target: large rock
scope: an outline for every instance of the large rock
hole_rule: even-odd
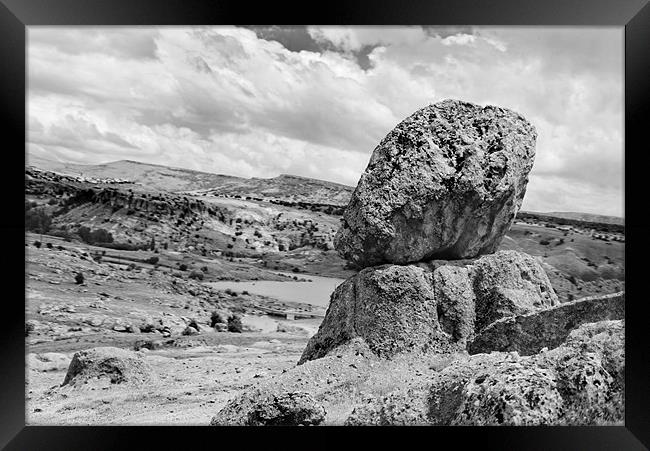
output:
[[[522,202],[535,153],[536,130],[521,115],[509,110],[493,106],[481,106],[461,101],[447,100],[423,108],[401,122],[376,147],[345,211],[342,225],[335,238],[335,246],[341,256],[358,266],[364,267],[388,262],[401,264],[434,258],[453,259],[473,257],[495,251],[512,223]]]
[[[100,347],[80,351],[74,354],[62,385],[69,385],[74,386],[93,381],[101,381],[112,384],[128,383],[137,385],[149,383],[155,380],[154,372],[150,365],[146,363],[142,354],[135,352],[113,347]]]
[[[474,292],[476,297],[476,327],[477,332],[497,320],[504,317],[521,314],[553,306],[559,303],[557,296],[546,274],[538,260],[527,254],[515,251],[500,251],[496,253],[478,258],[472,268],[472,275]]]
[[[317,333],[310,339],[299,363],[323,357],[332,350],[356,337],[362,338],[376,355],[389,358],[405,352],[453,352],[463,348],[486,325],[503,317],[531,312],[557,304],[557,299],[548,279],[537,260],[524,254],[513,251],[501,251],[494,254],[461,264],[387,265],[364,269],[341,284],[332,294],[326,315]]]
[[[536,353],[545,347],[551,349],[556,347],[564,341],[571,331],[580,325],[586,323],[610,320],[624,319],[624,312],[625,296],[623,291],[615,294],[586,298],[531,313],[503,318],[491,324],[479,333],[468,349],[471,354],[483,353],[495,351],[516,351],[522,355],[528,355]]]
[[[310,394],[302,392],[293,392],[276,394],[263,392],[259,390],[254,390],[232,400],[216,415],[211,419],[211,426],[229,426],[233,425],[246,426],[278,426],[319,425],[325,418],[325,410]]]

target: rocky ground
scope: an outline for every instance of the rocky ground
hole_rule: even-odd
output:
[[[173,263],[180,256],[163,252],[156,254],[167,266],[142,263],[151,253],[109,250],[99,262],[90,257],[101,249],[79,243],[70,243],[55,237],[28,234],[26,253],[27,272],[26,289],[26,338],[28,350],[26,372],[27,418],[28,424],[104,424],[113,423],[144,424],[207,424],[214,407],[224,403],[233,394],[261,378],[275,376],[296,363],[309,337],[317,328],[325,309],[307,304],[288,303],[256,295],[213,290],[203,282],[190,278],[191,270],[180,271]],[[99,388],[61,387],[74,352],[104,345],[132,350],[138,349],[157,376],[156,381],[137,388],[115,385]],[[196,257],[180,259],[191,267],[208,267],[205,281],[218,272],[221,277],[253,277],[283,279],[277,274],[231,262],[226,267]],[[242,315],[242,333],[215,330],[211,325],[211,316],[216,310],[225,318],[232,313]],[[296,312],[313,317],[290,320],[264,314],[259,308]],[[84,275],[83,283],[77,284],[74,276],[80,272]],[[185,332],[193,320],[199,331]],[[32,244],[41,239],[44,244],[38,249]]]

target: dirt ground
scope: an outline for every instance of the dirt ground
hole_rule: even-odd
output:
[[[321,307],[289,304],[255,295],[235,294],[213,290],[203,283],[189,278],[186,272],[139,263],[134,268],[105,257],[99,262],[93,260],[93,247],[29,233],[26,239],[26,322],[31,329],[26,334],[28,353],[26,357],[26,418],[29,425],[64,424],[182,424],[207,425],[212,416],[236,393],[263,378],[271,378],[296,364],[310,336],[315,333],[324,313]],[[94,347],[111,346],[134,350],[137,342],[155,342],[159,347],[153,350],[145,349],[138,351],[153,369],[157,380],[145,386],[120,385],[77,387],[61,386],[74,352]],[[216,332],[210,325],[212,311],[240,314],[244,332]],[[262,314],[257,308],[269,306],[278,311],[303,311],[308,317],[293,320]],[[201,327],[199,334],[187,336],[182,333],[192,319]],[[168,327],[169,337],[159,331],[142,332],[146,324]],[[78,285],[73,278],[78,271],[84,273],[84,282]],[[32,243],[42,240],[43,245],[38,249]]]

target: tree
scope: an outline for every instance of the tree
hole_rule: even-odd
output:
[[[47,232],[50,228],[52,220],[51,216],[46,213],[43,209],[39,208],[33,208],[25,212],[25,228],[30,231],[38,232],[42,234]]]

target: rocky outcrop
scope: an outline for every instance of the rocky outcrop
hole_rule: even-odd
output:
[[[480,332],[468,348],[471,354],[483,353],[495,351],[516,351],[522,355],[530,355],[538,352],[545,347],[551,349],[556,347],[564,341],[571,331],[580,325],[586,323],[610,320],[624,319],[625,294],[623,292],[597,297],[590,297],[567,303],[551,308],[531,313],[504,318],[494,322]]]
[[[486,317],[491,322],[506,316],[534,311],[557,304],[557,298],[544,272],[535,258],[513,251],[501,251],[496,254],[482,257],[465,265],[441,265],[434,267],[427,265],[386,265],[365,269],[343,283],[333,292],[325,318],[316,335],[311,338],[299,362],[320,358],[338,346],[356,337],[362,338],[376,355],[389,358],[404,352],[452,352],[464,348],[468,341],[487,324]]]
[[[320,359],[306,362],[272,378],[262,380],[238,395],[216,414],[212,421],[213,425],[276,424],[297,424],[299,418],[319,418],[324,411],[323,425],[619,425],[623,423],[624,403],[623,394],[625,367],[623,322],[619,320],[584,324],[570,333],[564,343],[554,349],[529,356],[521,356],[515,352],[497,352],[469,356],[465,353],[446,355],[430,353],[420,355],[401,354],[390,360],[377,357],[360,338],[354,339]],[[317,422],[305,419],[310,425]]]
[[[624,331],[622,321],[606,321],[583,325],[569,334],[567,341],[554,350],[523,358],[516,353],[497,352],[472,356],[465,360],[457,360],[432,378],[426,389],[403,389],[357,406],[344,423],[356,425],[382,425],[386,424],[431,425],[622,425],[624,418],[623,382],[624,378]]]
[[[234,425],[245,426],[277,426],[318,425],[325,419],[325,410],[310,394],[302,392],[293,392],[277,394],[265,393],[259,390],[254,390],[229,402],[219,413],[212,418],[211,425],[216,426],[230,426]]]
[[[112,384],[120,384],[124,383],[143,384],[155,381],[154,371],[145,361],[141,354],[127,350],[111,347],[99,347],[76,352],[73,357],[62,385],[77,386],[92,381],[98,380]]]
[[[376,147],[344,213],[343,223],[335,238],[335,245],[341,256],[360,267],[389,263],[403,264],[434,258],[453,259],[473,257],[495,251],[509,228],[522,202],[535,153],[536,132],[530,123],[513,111],[493,106],[481,106],[461,101],[447,100],[423,108],[401,122]]]

